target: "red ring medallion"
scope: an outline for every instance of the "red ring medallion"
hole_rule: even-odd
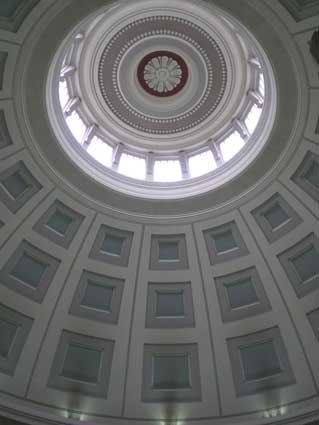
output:
[[[168,51],[155,51],[145,56],[138,65],[137,73],[138,81],[146,92],[152,96],[161,97],[169,97],[175,95],[181,91],[187,82],[189,73],[188,68],[182,57],[175,53]]]

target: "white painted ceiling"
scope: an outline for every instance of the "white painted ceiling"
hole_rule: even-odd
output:
[[[214,0],[206,2],[223,9],[248,28],[264,49],[273,67],[278,93],[278,109],[274,127],[263,150],[239,176],[215,189],[191,198],[176,200],[139,199],[108,187],[92,178],[61,149],[47,117],[45,90],[49,66],[60,44],[79,21],[106,6],[106,0],[0,0],[0,415],[27,424],[62,424],[66,423],[111,424],[258,424],[278,423],[305,424],[319,419],[319,354],[319,194],[318,181],[319,159],[319,66],[310,55],[308,42],[319,22],[319,7],[316,1],[288,0]],[[161,0],[153,0],[154,7],[161,4]]]

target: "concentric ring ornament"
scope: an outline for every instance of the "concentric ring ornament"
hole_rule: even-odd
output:
[[[226,62],[221,49],[212,36],[196,24],[183,18],[159,15],[142,19],[138,19],[122,28],[107,43],[100,59],[98,77],[100,91],[105,102],[107,109],[126,125],[144,133],[159,135],[172,135],[192,129],[196,127],[212,115],[221,102],[225,93],[227,81],[227,69]],[[139,100],[138,93],[142,86],[143,92],[158,98],[163,97],[172,99],[173,95],[189,95],[188,103],[177,101],[173,109],[175,113],[158,113],[157,105],[150,105],[149,109]],[[175,79],[169,81],[166,69],[162,69],[158,61],[167,58],[173,60],[174,72],[181,73],[181,80]],[[135,60],[140,57],[136,64],[137,84],[131,81],[131,73],[130,69],[135,70]],[[147,66],[155,71],[153,80],[151,72],[145,73]],[[193,64],[190,68],[186,63],[186,55]],[[206,75],[204,83],[198,81],[202,74]],[[194,73],[192,77],[192,84],[188,85],[190,72]],[[162,46],[169,46],[171,49],[161,49]],[[198,86],[202,86],[201,90],[193,90]],[[156,75],[155,65],[159,67]],[[145,55],[145,50],[152,50]]]

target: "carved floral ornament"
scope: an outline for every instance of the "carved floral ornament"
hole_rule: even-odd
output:
[[[138,80],[145,91],[149,94],[159,97],[166,97],[175,95],[183,89],[188,79],[188,69],[186,63],[180,56],[175,53],[167,51],[159,51],[148,54],[143,58],[138,67]]]

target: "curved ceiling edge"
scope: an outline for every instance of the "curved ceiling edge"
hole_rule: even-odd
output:
[[[19,406],[19,410],[13,407],[9,400],[6,406],[0,405],[0,421],[2,413],[7,418],[17,421],[23,421],[23,424],[11,424],[14,425],[22,425],[26,424],[35,425],[79,425],[80,421],[76,418],[67,418],[62,416],[60,418],[56,416],[56,409],[42,406],[41,412],[39,412],[38,406],[28,403],[28,407],[23,406]],[[314,399],[310,406],[307,401],[301,403],[303,407],[298,406],[298,415],[293,411],[283,419],[277,418],[270,422],[268,420],[267,425],[317,425],[314,421],[318,420],[319,410],[317,409],[318,399]],[[126,418],[117,418],[107,417],[108,425],[140,425],[141,422],[147,425],[157,425],[159,422],[158,420],[145,420]],[[246,420],[246,424],[255,425],[255,418],[253,413],[240,418]],[[214,425],[222,425],[229,424],[229,418],[222,418],[218,419],[214,418]],[[188,419],[181,422],[188,425],[198,425],[198,420]],[[96,416],[96,425],[101,424],[105,424],[105,416],[102,417]],[[212,421],[210,418],[200,420],[201,425],[211,425]],[[173,424],[179,424],[180,422],[176,421]],[[237,424],[236,419],[232,423]]]

